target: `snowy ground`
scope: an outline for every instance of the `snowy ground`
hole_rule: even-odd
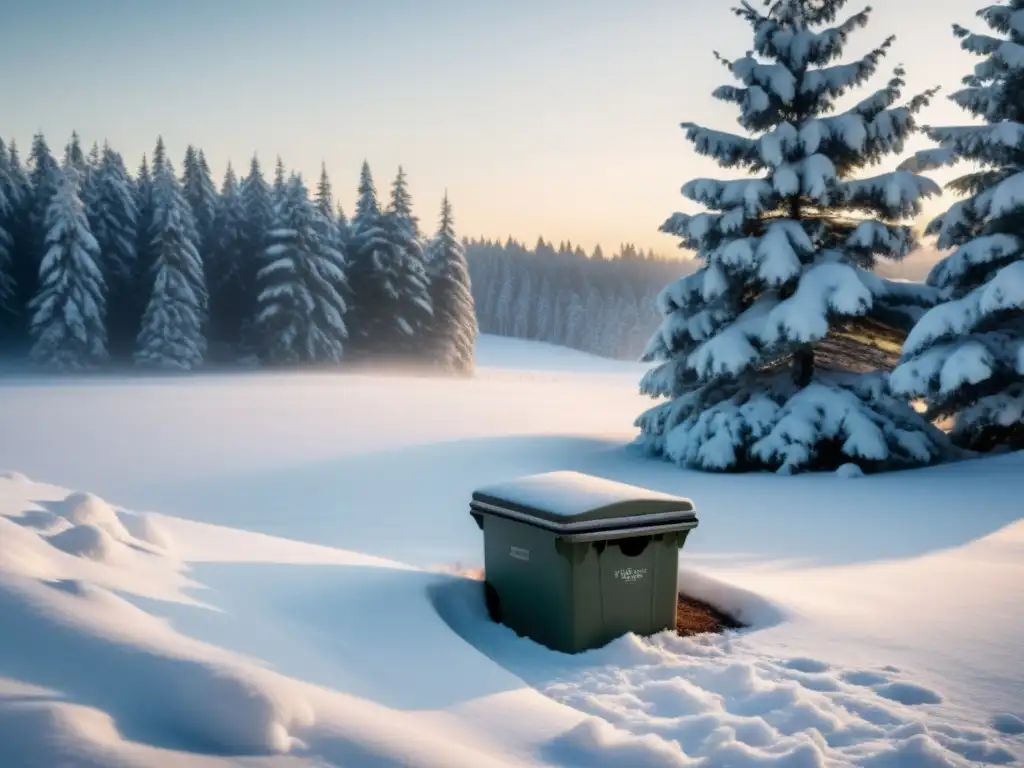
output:
[[[1024,760],[1024,524],[1019,492],[1024,456],[1015,455],[927,470],[867,478],[701,475],[644,460],[625,447],[644,402],[634,393],[640,368],[541,345],[484,338],[476,380],[320,375],[231,375],[176,379],[0,379],[0,464],[13,472],[0,478],[0,766],[27,765],[275,765],[558,766],[802,765],[934,766]],[[692,497],[702,522],[683,552],[682,587],[741,614],[755,629],[711,639],[626,638],[578,658],[553,654],[486,621],[477,583],[442,570],[479,567],[482,542],[466,508],[472,488],[523,473],[572,468]]]

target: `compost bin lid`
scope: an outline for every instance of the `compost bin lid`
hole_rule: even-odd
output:
[[[652,522],[696,521],[693,502],[689,499],[575,472],[561,471],[528,476],[478,489],[473,494],[471,507],[474,511],[511,517],[553,529],[578,529],[586,527],[623,528],[646,525]]]

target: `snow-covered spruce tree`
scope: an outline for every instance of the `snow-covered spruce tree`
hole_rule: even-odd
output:
[[[81,145],[81,141],[77,131],[73,131],[70,139],[68,143],[65,147],[64,162],[66,164],[70,163],[77,173],[77,183],[80,188],[87,173],[88,163],[84,152]]]
[[[38,288],[39,264],[48,247],[46,243],[47,231],[45,219],[59,180],[61,170],[42,133],[37,133],[33,138],[29,159],[29,178],[30,200],[26,206],[28,218],[25,247],[16,265],[15,275],[19,290],[19,301],[23,307],[36,295]]]
[[[206,317],[208,299],[203,268],[196,246],[198,238],[191,210],[184,197],[171,162],[162,150],[154,154],[152,189],[152,220],[148,246],[152,261],[149,276],[148,302],[143,316],[134,359],[139,366],[190,371],[202,363],[206,349],[203,327]]]
[[[13,138],[8,146],[9,164],[9,174],[11,182],[11,187],[14,191],[12,199],[19,206],[28,205],[32,193],[31,183],[21,159],[16,142]]]
[[[93,175],[100,165],[100,159],[98,146],[95,141],[87,157],[85,157],[83,167],[79,171],[79,182],[80,198],[87,213],[87,215],[93,204],[92,194],[95,192],[95,186],[93,182]]]
[[[389,211],[404,221],[415,236],[420,237],[419,222],[412,209],[412,199],[408,187],[407,178],[403,168],[399,166],[396,177],[392,184]]]
[[[439,229],[430,247],[428,264],[433,312],[430,334],[430,354],[437,365],[449,372],[466,375],[471,374],[474,367],[475,344],[478,333],[475,309],[464,248],[455,235],[451,206],[447,194],[443,199]]]
[[[339,202],[336,209],[335,224],[340,244],[347,250],[349,242],[350,232],[350,223],[342,207]]]
[[[924,129],[940,147],[920,152],[904,166],[917,171],[969,161],[974,168],[948,186],[964,198],[928,224],[927,233],[937,235],[939,249],[956,249],[933,268],[926,282],[940,290],[945,301],[922,316],[905,341],[903,359],[892,375],[892,389],[905,395],[925,397],[931,417],[954,417],[952,438],[969,449],[1024,448],[1024,0],[1013,0],[978,12],[995,35],[971,34],[960,26],[953,29],[965,50],[985,58],[950,99],[985,124]]]
[[[281,201],[285,195],[287,184],[286,173],[282,158],[278,156],[276,161],[273,185],[273,198],[275,205]]]
[[[326,165],[322,162],[321,171],[317,186],[315,200],[316,206],[319,211],[325,220],[333,222],[335,219],[335,211],[334,207],[332,186],[326,169]]]
[[[324,234],[325,242],[344,256],[344,240],[341,230],[340,222],[336,214],[333,198],[332,186],[324,164],[322,164],[320,177],[317,186],[315,198],[315,205],[321,219]],[[336,210],[340,211],[340,207]]]
[[[91,231],[99,248],[98,264],[106,286],[106,322],[109,347],[112,357],[130,357],[139,330],[138,325],[144,305],[137,264],[138,224],[139,218],[134,186],[126,170],[121,156],[105,144],[95,168],[91,167],[83,186],[83,199],[88,201],[86,211]]]
[[[97,263],[99,248],[89,229],[88,219],[79,195],[79,172],[70,158],[54,179],[54,193],[44,219],[47,249],[40,264],[39,291],[30,303],[31,318],[30,333],[33,344],[29,355],[34,363],[59,370],[82,370],[101,364],[107,359],[105,322],[105,285]]]
[[[267,235],[273,225],[275,213],[273,191],[264,178],[258,158],[255,154],[251,159],[249,173],[241,182],[242,205],[245,211],[245,228],[244,249],[239,268],[235,295],[245,300],[238,307],[242,349],[247,353],[255,353],[255,340],[252,334],[252,324],[255,318],[256,274],[263,259],[267,243]]]
[[[410,356],[422,356],[422,338],[429,327],[432,315],[431,299],[424,252],[425,244],[419,232],[418,222],[412,211],[411,198],[403,171],[400,167],[392,187],[390,203],[383,220],[384,231],[391,245],[390,268],[398,296],[392,319],[392,334],[389,352]]]
[[[27,302],[31,299],[30,289],[38,279],[38,261],[34,238],[32,211],[34,204],[33,190],[25,167],[21,161],[16,142],[12,139],[8,148],[8,159],[7,178],[9,182],[7,200],[10,210],[8,233],[12,237],[11,264],[11,274],[15,282],[14,304],[17,314],[11,327],[14,341],[28,342]]]
[[[152,184],[152,175],[146,155],[144,154],[136,173],[133,186],[137,217],[137,224],[135,280],[144,307],[148,301],[151,285],[150,274],[153,261],[150,247],[149,236],[152,227],[153,215]]]
[[[264,363],[273,365],[294,364],[336,363],[341,360],[347,333],[344,317],[347,310],[343,296],[345,281],[343,257],[323,238],[322,217],[309,199],[307,190],[300,177],[293,176],[284,189],[266,251],[266,263],[258,272],[258,307],[256,321],[259,356]]]
[[[241,349],[244,323],[255,313],[255,275],[258,259],[249,253],[249,235],[247,231],[247,217],[242,190],[231,164],[229,163],[223,181],[211,230],[208,260],[206,264],[210,296],[210,340],[221,347],[225,355],[234,356]]]
[[[351,223],[348,253],[349,283],[353,301],[348,320],[350,349],[354,356],[363,357],[392,353],[394,319],[396,315],[399,296],[393,273],[393,250],[384,228],[384,216],[381,211],[369,164],[364,161],[361,170],[355,212]]]
[[[17,304],[16,285],[13,269],[14,249],[14,240],[11,233],[15,208],[11,199],[12,194],[8,168],[9,162],[6,149],[0,141],[0,341],[7,342],[16,334],[15,321],[20,311]]]
[[[210,245],[211,231],[218,204],[218,195],[204,153],[189,144],[184,157],[181,183],[185,199],[191,207],[199,239],[200,255],[205,262]]]
[[[641,446],[674,462],[709,470],[773,469],[783,473],[811,469],[832,469],[852,461],[867,470],[928,464],[944,455],[945,437],[902,400],[889,396],[885,374],[829,370],[816,349],[829,334],[899,305],[934,300],[934,292],[880,279],[870,271],[878,257],[901,259],[914,244],[912,230],[902,222],[920,212],[920,198],[940,192],[932,181],[904,170],[859,179],[856,172],[901,149],[931,91],[896,107],[904,82],[900,68],[885,87],[840,114],[833,111],[836,98],[865,82],[876,70],[893,38],[853,63],[836,64],[851,33],[868,22],[868,10],[835,24],[845,0],[776,0],[763,13],[744,2],[734,12],[754,28],[754,51],[725,65],[742,85],[720,87],[714,96],[740,106],[740,125],[753,135],[733,135],[687,123],[682,126],[696,150],[728,168],[745,168],[754,178],[725,181],[698,178],[683,186],[683,195],[710,210],[696,214],[675,213],[661,227],[698,254],[702,268],[665,289],[658,298],[664,321],[646,349],[645,360],[661,362],[640,383],[643,394],[669,398],[637,419]]]
[[[102,156],[98,142],[93,141],[86,163],[87,163],[87,168],[90,172],[98,168],[101,164]]]

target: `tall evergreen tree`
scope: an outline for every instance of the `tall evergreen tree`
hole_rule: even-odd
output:
[[[32,151],[29,156],[29,182],[32,189],[33,201],[30,213],[37,246],[35,268],[39,266],[38,259],[42,258],[43,244],[46,238],[45,223],[46,215],[57,186],[60,168],[50,151],[50,147],[42,133],[37,133],[32,140]]]
[[[70,155],[63,168],[53,179],[54,193],[44,221],[47,232],[45,239],[47,250],[40,264],[39,291],[29,304],[32,314],[30,331],[33,343],[30,356],[35,363],[60,370],[78,370],[92,367],[105,361],[107,357],[104,317],[105,309],[105,288],[102,276],[96,263],[99,253],[97,243],[90,232],[87,217],[78,193],[78,171]]]
[[[392,328],[400,295],[393,279],[393,250],[384,228],[384,221],[369,165],[365,160],[361,169],[356,206],[351,225],[349,248],[349,284],[353,299],[349,320],[350,347],[355,355],[364,356],[389,352],[388,345],[393,342]]]
[[[898,303],[933,300],[935,293],[881,280],[870,271],[878,257],[902,259],[915,241],[906,220],[920,213],[920,198],[939,192],[934,182],[904,170],[858,179],[859,170],[898,150],[915,129],[914,114],[927,103],[930,92],[896,107],[904,82],[901,68],[887,86],[839,114],[833,112],[836,98],[867,81],[892,43],[892,37],[856,62],[835,65],[852,31],[867,24],[868,10],[832,26],[846,0],[771,0],[764,14],[743,3],[735,12],[754,29],[754,51],[724,64],[741,85],[718,88],[714,96],[740,106],[740,125],[755,136],[733,135],[684,123],[689,141],[724,167],[741,167],[758,177],[725,181],[697,178],[682,188],[685,196],[709,209],[701,214],[675,214],[661,227],[697,253],[703,264],[697,273],[667,287],[659,298],[664,321],[649,345],[647,359],[662,361],[641,383],[643,393],[671,399],[638,418],[642,445],[680,464],[715,470],[762,468],[788,472],[855,462],[868,469],[931,463],[944,453],[943,435],[902,401],[887,395],[885,377],[826,370],[815,349],[827,335]]]
[[[32,183],[17,150],[17,142],[11,138],[7,154],[8,159],[7,172],[10,183],[10,193],[8,197],[12,204],[17,208],[21,208],[29,204],[32,197]]]
[[[464,249],[455,234],[451,205],[446,194],[443,200],[439,228],[430,248],[429,268],[433,316],[431,324],[431,353],[435,361],[442,369],[460,374],[471,374],[474,367],[475,344],[478,333],[476,314]]]
[[[31,149],[29,178],[31,193],[31,200],[27,207],[28,220],[26,242],[16,265],[15,276],[19,289],[19,303],[24,307],[36,294],[38,289],[39,267],[43,255],[48,248],[47,243],[46,217],[61,175],[61,170],[41,131],[34,136]]]
[[[120,155],[105,144],[97,166],[91,170],[83,185],[83,199],[88,201],[86,211],[91,231],[97,243],[98,251],[97,263],[106,285],[107,312],[106,319],[109,350],[114,357],[129,357],[138,333],[141,314],[145,304],[137,261],[138,230],[139,214],[134,186]]]
[[[247,249],[251,248],[245,202],[241,188],[230,162],[223,181],[213,228],[211,254],[207,271],[210,282],[211,307],[210,338],[229,350],[239,351],[242,347],[245,325],[255,312],[255,276],[257,260]]]
[[[198,237],[191,210],[182,192],[171,162],[161,150],[155,153],[152,187],[153,214],[149,246],[153,261],[150,273],[152,284],[147,305],[143,315],[135,358],[139,365],[168,369],[189,370],[201,365],[206,349],[203,327],[206,316],[208,299],[203,269],[196,245]]]
[[[418,224],[412,212],[412,202],[403,171],[400,167],[393,186],[390,203],[383,222],[386,236],[391,245],[390,266],[393,284],[398,294],[392,319],[394,332],[391,352],[411,355],[418,354],[421,348],[418,339],[423,336],[431,322],[432,310],[428,276],[426,269],[423,240],[418,231]]]
[[[418,218],[413,214],[411,194],[408,189],[407,177],[403,169],[400,165],[391,189],[391,198],[389,208],[390,212],[405,222],[415,236],[420,237]]]
[[[32,288],[38,279],[38,261],[33,224],[34,194],[25,168],[21,161],[15,140],[12,139],[6,153],[5,194],[8,212],[5,229],[10,238],[9,262],[9,273],[13,292],[8,306],[13,314],[8,314],[0,323],[6,326],[9,341],[20,344],[28,341],[28,320],[27,303],[32,297]]]
[[[286,173],[282,159],[279,155],[276,161],[273,185],[273,197],[275,205],[284,198],[287,184]]]
[[[335,219],[339,240],[347,252],[350,234],[350,223],[340,203],[337,206]]]
[[[144,153],[136,174],[134,185],[134,195],[137,214],[137,226],[135,283],[138,285],[143,303],[148,302],[149,292],[151,285],[150,272],[153,261],[150,245],[150,235],[153,219],[153,190],[152,175],[146,155]]]
[[[264,177],[258,159],[255,154],[250,162],[249,172],[241,185],[242,204],[245,212],[244,248],[237,275],[237,282],[234,294],[238,297],[246,297],[246,303],[238,305],[240,328],[242,336],[242,348],[247,351],[254,351],[250,330],[256,312],[255,295],[256,274],[268,243],[267,236],[273,225],[275,213],[273,192]]]
[[[1024,448],[1024,199],[1019,195],[1024,183],[1024,0],[1011,0],[983,8],[978,14],[995,34],[973,34],[958,25],[953,28],[965,51],[985,58],[950,99],[983,124],[924,129],[940,147],[921,152],[904,166],[916,171],[969,161],[972,169],[949,184],[949,189],[965,197],[928,224],[927,233],[938,235],[938,248],[955,250],[934,267],[926,281],[942,292],[945,301],[922,316],[905,341],[902,364],[892,374],[893,389],[906,395],[926,397],[929,417],[954,417],[953,437],[961,446],[988,451],[997,447]]]
[[[191,207],[199,238],[200,255],[205,261],[208,257],[213,221],[218,205],[218,193],[211,177],[210,171],[203,152],[190,145],[187,148],[183,164],[182,185],[184,197]]]
[[[9,159],[6,148],[0,139],[0,341],[7,342],[16,335],[16,322],[19,312],[14,271],[14,239],[12,235],[15,209],[12,199],[12,185],[9,173]]]
[[[315,198],[315,205],[321,219],[325,240],[330,246],[344,255],[344,241],[336,215],[333,198],[332,186],[324,164],[322,163],[320,176],[318,181]]]
[[[83,182],[88,168],[88,163],[82,147],[80,138],[76,131],[73,131],[71,138],[65,148],[65,152],[64,159],[65,163],[70,163],[77,173],[77,182],[80,186]]]
[[[331,221],[335,220],[335,212],[333,198],[332,186],[326,169],[326,165],[322,162],[320,176],[318,181],[315,201],[317,207],[321,214],[326,220]]]
[[[266,252],[266,264],[258,272],[258,308],[256,322],[261,360],[269,364],[334,363],[341,361],[347,332],[344,319],[347,308],[343,297],[345,278],[342,256],[324,238],[322,225],[323,217],[310,200],[307,190],[300,177],[292,176],[277,209]]]
[[[266,248],[266,236],[272,225],[274,217],[273,191],[264,178],[258,158],[254,155],[250,162],[249,174],[241,182],[241,194],[246,212],[247,226],[247,246],[253,258],[257,260]]]
[[[155,178],[167,159],[166,147],[161,135],[159,136],[154,149],[151,167],[151,175]]]

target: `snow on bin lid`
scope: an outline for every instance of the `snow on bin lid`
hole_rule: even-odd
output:
[[[683,519],[694,519],[694,505],[689,499],[575,472],[560,471],[528,476],[478,489],[473,495],[474,508],[481,504],[496,508],[492,511],[509,510],[556,523],[580,522],[640,517],[673,513]]]

